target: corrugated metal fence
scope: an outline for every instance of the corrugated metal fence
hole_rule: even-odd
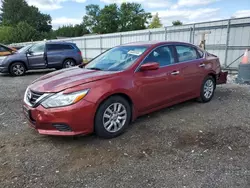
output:
[[[200,43],[201,37],[200,32],[207,31],[212,32],[206,36],[206,50],[220,57],[221,63],[223,67],[226,67],[243,53],[246,48],[250,49],[250,17],[245,18],[239,18],[209,22],[198,23],[185,25],[181,26],[174,26],[156,29],[152,29],[135,31],[117,33],[98,35],[86,36],[82,37],[62,39],[57,40],[64,41],[70,41],[76,43],[78,47],[82,50],[83,57],[86,59],[90,59],[93,58],[102,52],[112,47],[123,44],[133,42],[140,41],[161,40],[174,41],[189,42],[197,45]],[[237,68],[240,60],[238,60],[231,65],[230,64],[230,68]],[[30,42],[14,44],[11,45],[24,45],[32,43]]]

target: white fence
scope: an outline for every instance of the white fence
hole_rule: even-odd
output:
[[[76,43],[78,47],[82,50],[82,52],[84,59],[89,59],[93,58],[102,52],[112,47],[123,44],[133,42],[140,41],[161,40],[174,41],[189,42],[198,45],[200,42],[201,36],[199,33],[203,31],[210,31],[211,34],[206,35],[206,50],[220,57],[221,63],[223,67],[231,66],[229,67],[234,69],[238,67],[240,60],[238,60],[231,64],[234,60],[238,58],[243,53],[246,48],[250,49],[250,16],[245,18],[239,18],[209,22],[191,24],[180,26],[172,26],[163,28],[134,31],[117,33],[98,35],[86,36],[74,38],[60,39],[57,40],[64,41],[70,41]],[[22,46],[33,42],[27,42],[25,43],[11,44],[13,45]]]

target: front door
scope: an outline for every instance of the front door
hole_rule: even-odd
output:
[[[138,102],[137,106],[140,108],[137,110],[141,112],[148,111],[151,109],[166,105],[166,104],[171,103],[179,89],[180,81],[179,83],[180,77],[178,73],[179,65],[175,64],[175,60],[173,51],[173,47],[169,46],[162,46],[153,50],[146,58],[142,64],[155,62],[159,63],[160,67],[158,70],[140,71],[139,67],[135,73],[135,93],[137,93],[137,102]]]
[[[45,43],[39,43],[34,45],[28,50],[27,55],[27,57],[29,65],[29,67],[34,68],[46,68],[45,50]]]

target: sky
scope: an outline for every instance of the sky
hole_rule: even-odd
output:
[[[250,0],[26,0],[29,5],[33,5],[39,8],[41,12],[46,13],[51,15],[53,28],[55,29],[62,25],[75,24],[81,23],[83,17],[85,13],[85,6],[91,4],[97,4],[101,7],[111,3],[134,2],[142,4],[142,6],[147,12],[151,12],[153,15],[158,12],[162,23],[166,26],[171,25],[173,20],[180,20],[184,23],[190,23],[227,19],[233,17],[245,17],[250,16]]]

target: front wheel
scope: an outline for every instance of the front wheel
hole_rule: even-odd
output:
[[[205,103],[211,101],[212,97],[213,98],[216,85],[215,86],[215,81],[213,77],[211,76],[207,76],[204,80],[202,85],[200,93],[200,97],[197,99],[201,102]]]
[[[131,117],[131,108],[127,100],[122,97],[118,96],[112,96],[103,102],[99,107],[96,114],[95,119],[95,133],[99,136],[105,138],[113,138],[123,133],[129,124]]]
[[[10,67],[10,74],[13,76],[21,76],[25,75],[26,69],[23,63],[15,62],[17,63],[13,63]]]

